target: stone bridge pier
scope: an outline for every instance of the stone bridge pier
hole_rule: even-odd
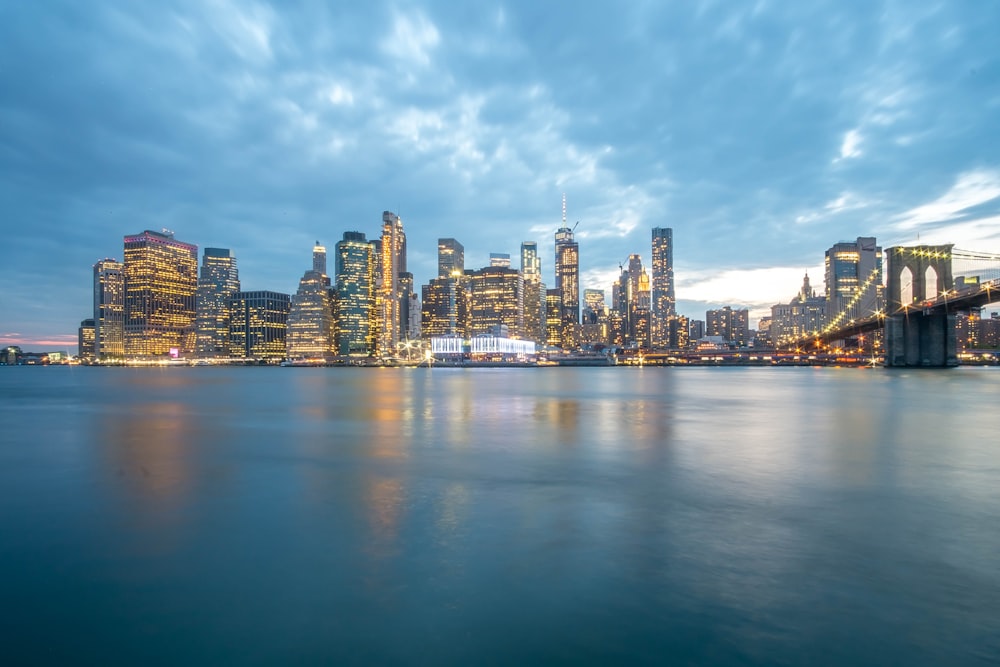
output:
[[[949,367],[958,365],[955,315],[949,313],[944,305],[930,305],[939,295],[953,287],[951,259],[952,244],[934,246],[894,247],[887,249],[887,283],[886,294],[887,316],[885,322],[885,367]]]

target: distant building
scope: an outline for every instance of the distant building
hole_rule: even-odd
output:
[[[405,325],[403,321],[403,307],[408,304],[408,294],[404,294],[404,285],[400,281],[406,272],[406,238],[401,217],[389,211],[384,211],[381,241],[381,259],[376,266],[376,305],[378,317],[376,354],[388,358],[396,355]]]
[[[720,309],[706,311],[706,337],[719,337],[730,344],[739,347],[747,347],[750,341],[749,328],[749,311],[745,309],[739,309],[735,310],[728,306]]]
[[[434,279],[422,287],[421,320],[421,337],[427,339],[434,337],[456,336],[461,338],[467,336],[469,315],[467,288],[467,282],[464,276],[454,275]]]
[[[132,356],[154,356],[165,355],[175,351],[182,353],[193,352],[195,344],[196,296],[198,284],[197,246],[175,240],[172,232],[145,231],[124,237],[124,260],[123,265],[125,296],[124,321],[124,340],[125,354]]]
[[[453,238],[438,238],[438,278],[450,277],[455,272],[461,274],[465,272],[464,251],[464,246]]]
[[[229,299],[240,290],[240,284],[236,259],[229,249],[217,248],[204,248],[197,294],[196,317],[196,351],[199,356],[210,357],[224,357],[230,355],[230,324]]]
[[[545,291],[546,299],[546,345],[554,347],[562,347],[562,342],[563,322],[561,304],[562,306],[561,292],[557,289],[550,289]]]
[[[828,320],[833,320],[846,311],[853,301],[853,309],[857,317],[863,317],[871,314],[882,308],[884,303],[882,272],[882,249],[878,246],[874,237],[859,237],[853,242],[844,241],[836,244],[826,251],[825,260],[826,297],[828,302],[826,310]]]
[[[286,337],[287,357],[295,359],[328,359],[334,354],[334,326],[331,301],[329,291],[325,284],[325,276],[315,271],[309,270],[303,275],[296,293],[291,298]]]
[[[507,327],[511,336],[522,337],[524,327],[523,310],[523,279],[519,270],[500,267],[488,267],[467,273],[470,302],[470,335],[485,334],[490,333],[492,327],[503,325]]]
[[[82,320],[78,332],[78,358],[83,361],[89,361],[95,359],[95,320],[92,318]]]
[[[775,304],[771,309],[769,332],[769,337],[772,344],[779,346],[788,342],[799,339],[805,335],[822,330],[825,324],[828,301],[825,296],[817,296],[811,286],[808,274],[805,274],[799,293],[787,304]]]
[[[566,349],[576,348],[575,336],[580,318],[580,285],[579,244],[574,240],[574,230],[566,226],[564,198],[563,203],[563,225],[555,232],[555,289],[560,293],[560,317],[563,329],[560,335],[562,347]]]
[[[670,343],[667,323],[669,318],[674,315],[676,301],[674,283],[672,228],[654,227],[652,231],[652,270],[651,283],[652,347],[675,347]]]
[[[546,288],[541,278],[541,262],[537,249],[537,242],[522,242],[521,247],[521,271],[524,282],[524,337],[544,344],[546,340]]]
[[[270,360],[279,360],[287,356],[286,342],[290,307],[290,295],[269,291],[239,291],[229,297],[230,355],[239,358]]]
[[[689,339],[692,341],[697,341],[705,337],[705,322],[701,320],[690,320],[689,325]]]
[[[94,281],[93,287],[94,353],[97,358],[121,357],[125,354],[124,335],[125,307],[124,267],[122,263],[112,259],[104,259],[97,262],[93,268]]]
[[[509,253],[490,253],[490,267],[507,268],[511,268],[511,258]]]
[[[347,231],[336,245],[335,250],[336,331],[335,336],[335,349],[339,355],[371,356],[375,354],[378,319],[376,308],[376,254],[373,246],[362,232]]]

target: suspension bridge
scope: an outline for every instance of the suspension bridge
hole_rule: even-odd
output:
[[[874,269],[858,286],[855,294],[839,312],[829,313],[825,327],[781,344],[782,348],[819,347],[882,330],[885,349],[885,367],[945,367],[957,365],[956,314],[1000,301],[1000,255],[956,249],[951,244],[889,247],[885,252],[885,288],[881,283],[881,267]]]

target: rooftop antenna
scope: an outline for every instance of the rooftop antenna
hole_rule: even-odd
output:
[[[566,226],[566,196],[564,192],[562,195],[562,227],[565,228]]]

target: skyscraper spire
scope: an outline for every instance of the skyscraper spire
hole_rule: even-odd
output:
[[[562,227],[565,228],[566,226],[566,222],[567,218],[566,213],[566,196],[564,192],[562,195]]]

